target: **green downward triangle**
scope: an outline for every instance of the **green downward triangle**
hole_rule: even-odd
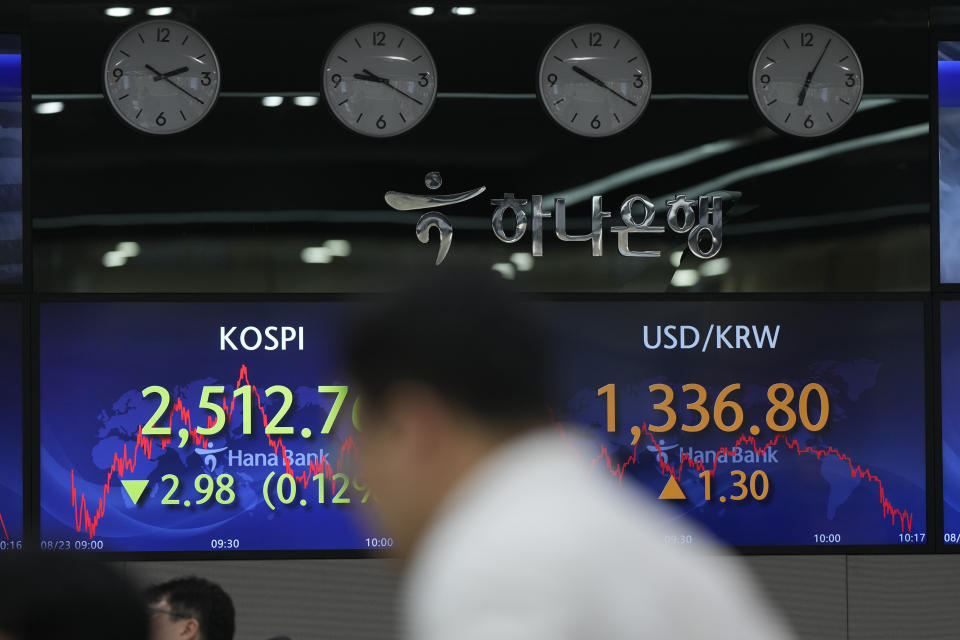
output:
[[[149,480],[132,480],[122,479],[121,483],[127,492],[134,505],[138,503],[146,488],[148,486]]]

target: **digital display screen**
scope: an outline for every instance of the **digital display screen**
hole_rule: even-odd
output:
[[[20,303],[0,302],[0,408],[0,507],[0,552],[22,548],[23,530],[23,400],[22,320]]]
[[[20,36],[0,34],[0,283],[13,284],[22,282],[23,206],[23,150],[21,49]]]
[[[738,546],[909,545],[927,543],[925,442],[924,323],[922,302],[827,301],[647,302],[551,302],[549,316],[560,319],[554,342],[562,401],[554,412],[558,419],[584,425],[600,438],[594,459],[584,461],[598,472],[642,485],[672,506],[677,519],[662,523],[666,542],[696,544],[697,536],[688,530],[685,515],[728,544]]]
[[[944,542],[951,545],[960,544],[960,331],[960,301],[942,301],[940,310],[941,320],[940,343],[941,354],[942,442],[943,476]]]
[[[596,437],[596,455],[584,461],[584,468],[642,485],[674,508],[663,528],[667,543],[697,544],[696,534],[684,515],[732,546],[900,545],[926,543],[924,316],[922,302],[854,302],[750,301],[722,302],[544,301],[552,323],[556,381],[552,428],[586,431]],[[113,551],[323,550],[390,547],[393,540],[368,534],[365,517],[374,500],[355,473],[354,391],[346,388],[336,360],[337,347],[356,302],[45,302],[40,307],[40,535],[43,548]]]
[[[42,549],[110,551],[355,550],[389,548],[394,541],[365,532],[363,513],[371,509],[373,499],[356,474],[353,415],[355,394],[348,392],[334,357],[348,317],[349,305],[333,303],[51,303],[40,306],[40,535]]]

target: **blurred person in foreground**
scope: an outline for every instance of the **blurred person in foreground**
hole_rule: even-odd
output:
[[[199,577],[182,577],[152,586],[146,590],[146,598],[151,619],[151,640],[233,640],[235,631],[235,609],[231,598],[218,584]]]
[[[649,497],[590,470],[591,454],[576,451],[590,444],[549,424],[550,355],[545,328],[497,282],[480,274],[445,274],[425,277],[356,324],[344,348],[350,381],[359,388],[359,463],[384,521],[405,561],[403,600],[407,636],[412,640],[560,640],[578,638],[708,638],[712,640],[777,640],[792,637],[736,562],[712,546],[705,552],[665,544],[659,522],[677,522]],[[578,349],[576,344],[557,344],[555,349]],[[603,327],[584,327],[583,331],[604,331]]]
[[[100,561],[49,552],[43,554],[7,551],[0,558],[0,640],[148,640],[148,621],[145,606],[136,588],[113,567]]]

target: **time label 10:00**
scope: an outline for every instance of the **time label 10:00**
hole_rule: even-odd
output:
[[[199,408],[210,412],[206,426],[196,425],[196,433],[203,436],[213,436],[219,433],[227,423],[227,412],[232,413],[236,398],[241,400],[243,435],[253,435],[254,403],[264,425],[264,433],[269,436],[296,435],[295,427],[279,425],[293,406],[293,391],[284,385],[274,385],[265,390],[264,397],[268,398],[276,394],[282,398],[281,407],[272,418],[268,417],[259,393],[250,384],[239,387],[232,392],[232,400],[228,405],[225,388],[221,385],[209,385],[202,388]],[[152,416],[143,426],[142,434],[146,436],[172,436],[171,420],[164,426],[158,424],[170,409],[171,401],[170,392],[162,386],[154,385],[142,390],[142,397],[159,396],[161,402]],[[317,387],[319,393],[337,394],[321,430],[323,436],[330,432],[341,410],[349,390],[347,385],[322,385]],[[357,429],[357,404],[355,401],[352,413],[353,426]],[[308,438],[313,434],[309,428],[302,428],[299,433],[302,437]]]
[[[775,383],[768,387],[766,396],[771,406],[766,412],[765,419],[766,427],[775,432],[788,432],[796,426],[798,421],[810,432],[818,432],[826,426],[829,415],[829,400],[823,385],[816,383],[809,383],[801,389],[798,398],[792,386],[786,383]],[[739,383],[731,384],[723,388],[714,400],[712,413],[706,406],[708,393],[704,385],[689,383],[681,386],[682,393],[695,393],[697,399],[686,404],[686,408],[698,414],[700,421],[694,424],[681,424],[680,429],[685,432],[701,432],[712,422],[722,431],[732,433],[743,427],[745,419],[743,408],[737,401],[729,399],[730,394],[742,388]],[[675,427],[678,421],[677,411],[673,407],[675,392],[669,385],[657,383],[649,386],[650,393],[663,393],[663,400],[654,404],[653,408],[666,414],[666,421],[659,425],[646,425],[649,432],[660,433],[669,431]],[[597,393],[598,397],[606,396],[606,427],[608,432],[616,432],[616,385],[612,383],[598,388]],[[814,395],[819,401],[819,414],[815,421],[811,415],[811,401]],[[633,427],[634,440],[633,445],[637,444],[640,432],[639,427]],[[755,425],[750,428],[751,435],[759,435],[759,427]],[[798,402],[795,410],[792,404],[796,397]]]

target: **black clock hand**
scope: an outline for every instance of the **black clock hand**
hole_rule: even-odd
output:
[[[814,67],[806,76],[805,81],[798,98],[798,106],[802,106],[805,100],[806,95],[814,75],[828,47],[832,40],[832,38],[827,40],[827,42]]]
[[[362,70],[364,74],[353,74],[354,78],[369,81],[382,83],[395,91],[422,106],[422,102],[413,96],[392,85],[387,78],[380,77],[365,68]]]
[[[167,77],[162,77],[165,75],[160,73],[150,65],[146,63],[145,67],[156,75],[155,76],[154,80],[157,81],[156,76],[161,76],[163,80],[164,80],[200,104],[204,104],[203,100],[200,99],[184,89],[174,82]]]
[[[601,87],[609,91],[635,108],[637,103],[627,98],[610,87],[600,79],[579,67],[575,65],[572,66],[573,71]]]
[[[163,80],[169,77],[178,75],[184,72],[189,71],[189,67],[185,66],[163,74],[159,74],[154,76],[155,81]]]

